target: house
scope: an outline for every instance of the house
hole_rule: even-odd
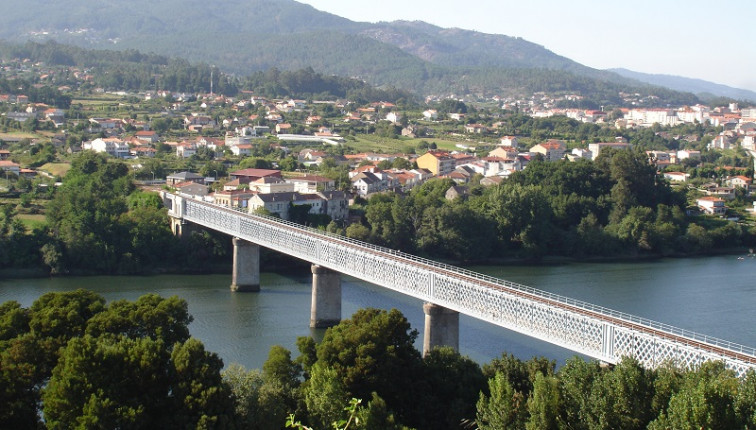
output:
[[[175,173],[166,177],[166,184],[169,186],[174,186],[181,183],[190,182],[194,182],[200,184],[204,184],[204,177],[198,174],[192,172],[184,171],[185,172]]]
[[[9,158],[10,158],[10,151],[6,150],[0,150],[0,160],[5,160]]]
[[[291,132],[292,126],[291,124],[287,123],[277,123],[275,127],[276,133],[280,134],[289,133]]]
[[[138,158],[143,157],[150,158],[154,158],[156,154],[156,149],[151,147],[145,146],[141,146],[130,149],[130,156]]]
[[[283,178],[274,176],[267,176],[269,177],[264,177],[248,182],[248,186],[249,190],[257,193],[266,194],[288,192],[296,191],[294,184],[286,182]],[[239,178],[231,182],[241,182]]]
[[[389,112],[386,116],[386,120],[391,122],[395,124],[397,124],[401,121],[402,117],[403,116],[399,113],[395,112]]]
[[[349,214],[349,201],[351,196],[347,192],[331,190],[332,191],[326,191],[320,192],[317,194],[324,198],[325,202],[325,209],[323,213],[330,216],[333,220],[342,220],[347,218]]]
[[[435,121],[438,117],[438,113],[437,110],[433,109],[428,109],[423,112],[423,116],[425,120]]]
[[[592,158],[592,153],[590,150],[582,148],[574,148],[571,152],[575,159],[579,158],[591,160],[593,157]]]
[[[264,169],[248,168],[246,169],[238,170],[230,173],[229,175],[233,178],[237,178],[241,180],[246,179],[248,183],[255,180],[266,177],[273,177],[282,178],[281,171],[272,169]]]
[[[0,170],[3,170],[4,172],[8,172],[12,173],[16,175],[20,175],[20,165],[13,162],[9,160],[0,160]]]
[[[518,139],[514,136],[503,136],[500,140],[500,145],[508,147],[517,148],[519,144]]]
[[[707,189],[706,194],[710,196],[714,196],[722,198],[726,200],[731,200],[735,198],[735,187],[723,187],[715,186]]]
[[[713,139],[706,147],[711,150],[716,149],[723,149],[721,150],[731,149],[733,145],[733,141],[728,135],[720,134]]]
[[[232,145],[230,146],[230,150],[234,155],[239,156],[248,156],[252,154],[253,145],[249,144],[238,144],[236,145]]]
[[[249,200],[249,211],[252,212],[263,209],[272,214],[277,214],[281,219],[289,219],[289,208],[292,201],[296,199],[294,192],[288,192],[286,193],[260,194],[253,194]]]
[[[190,195],[199,196],[204,196],[208,194],[208,189],[207,185],[201,184],[196,182],[189,181],[181,183],[175,184],[174,186],[179,192]]]
[[[752,181],[752,179],[745,176],[735,176],[727,179],[726,182],[729,186],[734,187],[740,187],[748,190]]]
[[[507,146],[498,146],[487,154],[490,157],[497,157],[506,159],[515,157],[519,154],[515,147]]]
[[[135,133],[135,138],[142,142],[152,144],[158,142],[159,138],[158,134],[154,131],[142,130]]]
[[[127,143],[117,138],[98,138],[90,142],[84,142],[82,145],[82,149],[87,150],[92,150],[100,153],[104,153],[117,158],[126,158],[130,156],[130,150]]]
[[[672,182],[686,182],[690,175],[690,174],[682,172],[665,172],[663,175],[665,179],[667,179]]]
[[[701,156],[701,152],[696,150],[678,150],[677,153],[677,158],[681,161],[685,159],[698,160],[700,160]]]
[[[238,190],[232,190],[216,191],[212,196],[216,204],[222,205],[235,208],[245,208],[249,207],[249,201],[258,194],[251,191],[243,189]]]
[[[198,132],[204,129],[214,129],[216,126],[216,122],[212,117],[200,115],[192,114],[185,117],[184,121],[185,127],[189,130]]]
[[[464,126],[465,133],[474,134],[484,134],[488,132],[488,128],[485,126],[481,124],[468,124]]]
[[[445,196],[445,200],[454,200],[458,198],[466,198],[469,193],[469,189],[467,186],[457,185],[452,186],[446,191]]]
[[[705,197],[697,198],[697,205],[703,212],[711,215],[718,214],[724,214],[726,211],[725,202],[722,198],[707,196]]]
[[[625,149],[630,149],[631,145],[625,142],[601,142],[599,143],[589,143],[588,148],[592,154],[592,160],[596,160],[600,154],[601,150],[606,148]]]
[[[564,142],[557,140],[549,140],[549,141],[542,143],[536,145],[530,148],[530,152],[535,154],[539,154],[543,155],[545,161],[556,161],[562,159],[566,151],[566,146]]]
[[[489,176],[491,177],[486,177],[482,179],[481,178],[480,185],[486,187],[499,185],[504,181],[504,177],[502,176]]]
[[[335,189],[335,181],[332,179],[320,176],[312,175],[305,175],[301,176],[288,178],[285,181],[294,185],[294,191],[302,193],[314,193],[320,191],[327,191]]]
[[[383,191],[387,188],[386,181],[382,178],[383,175],[379,176],[369,171],[364,171],[350,178],[352,184],[352,188],[361,196],[366,196],[373,193]]]
[[[176,156],[183,158],[189,158],[197,153],[197,149],[195,144],[191,142],[182,142],[176,146]]]
[[[429,151],[417,158],[416,162],[419,168],[427,169],[437,176],[445,175],[451,173],[456,166],[456,162],[449,152],[443,151]]]

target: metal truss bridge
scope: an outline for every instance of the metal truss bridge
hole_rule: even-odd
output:
[[[278,219],[251,214],[197,200],[185,195],[162,193],[171,217],[191,222],[312,263],[526,335],[551,343],[614,365],[624,356],[634,357],[647,367],[654,368],[668,361],[682,367],[694,367],[708,360],[721,360],[741,377],[749,369],[756,369],[756,349],[602,307],[423,258],[312,229]]]

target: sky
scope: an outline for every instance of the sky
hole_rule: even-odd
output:
[[[522,38],[538,44],[555,53],[587,66],[599,69],[622,68],[644,73],[673,75],[700,79],[756,92],[756,0],[636,0],[629,2],[610,0],[479,0],[472,2],[441,0],[380,0],[369,2],[350,0],[296,0],[322,10],[354,21],[371,22],[402,20],[421,21],[447,28],[452,27]]]

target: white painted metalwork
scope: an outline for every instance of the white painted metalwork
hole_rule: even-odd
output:
[[[668,361],[682,367],[695,367],[705,361],[720,360],[742,377],[748,369],[756,369],[756,349],[591,304],[412,255],[311,229],[279,219],[250,214],[197,200],[185,195],[162,193],[171,216],[201,225],[313,263],[459,312],[566,348],[608,363],[618,363],[623,356],[634,357],[648,367],[656,367]]]

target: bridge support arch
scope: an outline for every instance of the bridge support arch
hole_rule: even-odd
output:
[[[237,238],[233,238],[233,264],[231,290],[242,292],[256,292],[260,291],[260,250],[259,246],[250,242]]]
[[[427,355],[434,347],[443,346],[451,346],[455,351],[459,351],[459,312],[448,309],[432,303],[424,303],[423,308],[425,316],[425,321],[423,351],[423,356]]]
[[[310,326],[312,328],[325,328],[333,326],[339,323],[341,319],[341,278],[340,273],[318,265],[313,264],[311,267],[312,276],[312,296]]]

